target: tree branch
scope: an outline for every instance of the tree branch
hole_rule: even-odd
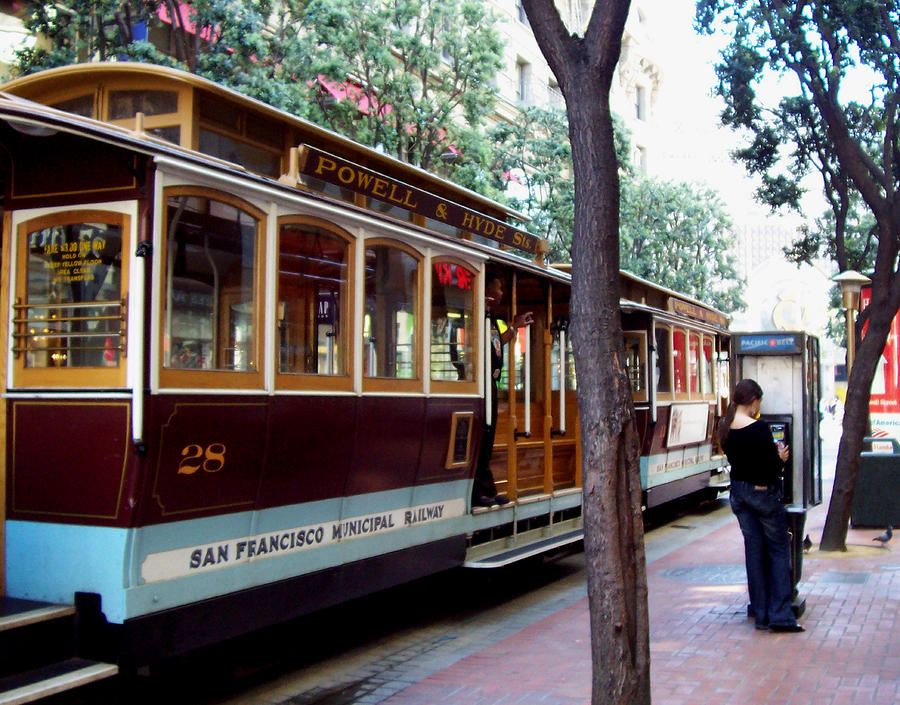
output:
[[[877,165],[852,135],[837,97],[839,80],[826,87],[819,72],[820,68],[814,51],[807,40],[802,25],[789,27],[789,33],[785,35],[780,24],[780,18],[775,16],[772,11],[773,6],[781,16],[787,13],[782,0],[772,0],[760,3],[769,32],[776,44],[776,53],[810,91],[811,97],[827,126],[842,163],[870,208],[875,212],[885,209],[885,200],[878,186],[887,191],[886,181],[892,177]],[[787,45],[799,55],[799,61],[786,51]]]

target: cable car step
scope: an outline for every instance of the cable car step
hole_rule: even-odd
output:
[[[1,597],[0,602],[0,632],[26,626],[32,624],[70,616],[75,614],[75,606],[54,604],[8,597]]]
[[[0,705],[19,705],[24,704],[113,676],[118,672],[118,666],[111,664],[74,658],[0,680]]]
[[[488,556],[484,556],[463,563],[463,567],[476,568],[498,568],[529,557],[554,550],[582,540],[584,535],[583,529],[577,529],[568,532],[498,552]]]

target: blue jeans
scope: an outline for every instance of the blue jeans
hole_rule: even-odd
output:
[[[759,625],[790,625],[797,622],[791,609],[793,594],[791,571],[790,542],[780,487],[759,488],[747,482],[732,481],[730,492],[731,507],[738,520],[744,539],[746,569],[751,610]]]

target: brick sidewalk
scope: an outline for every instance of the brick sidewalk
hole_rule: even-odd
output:
[[[779,634],[757,631],[746,617],[747,596],[744,576],[742,539],[735,520],[727,525],[651,563],[648,567],[651,622],[651,681],[653,705],[847,705],[861,703],[895,703],[900,701],[900,635],[897,631],[900,602],[900,538],[895,553],[870,541],[880,530],[850,530],[847,554],[824,554],[814,550],[805,556],[800,592],[807,600],[807,612],[801,620],[807,631],[800,634]],[[442,702],[463,705],[589,705],[591,681],[587,600],[583,599],[498,642],[439,671],[383,701],[390,705],[431,705]],[[810,510],[805,529],[816,544],[821,534],[827,503]]]

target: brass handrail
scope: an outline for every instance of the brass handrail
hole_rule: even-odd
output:
[[[125,344],[120,344],[116,346],[86,346],[75,348],[74,349],[68,346],[55,346],[29,347],[13,346],[12,351],[16,353],[27,352],[66,351],[72,353],[83,351],[109,350],[113,350],[124,353],[125,351]]]
[[[105,321],[127,321],[127,298],[112,301],[53,303],[23,303],[19,297],[11,307],[16,311],[22,312],[37,309],[54,309],[73,310],[83,308],[106,308],[119,307],[119,314],[90,316],[61,316],[53,318],[30,318],[26,312],[26,317],[15,317],[13,322],[19,330],[12,333],[13,340],[29,342],[40,338],[71,340],[81,338],[119,337],[119,344],[115,346],[78,346],[73,348],[71,344],[60,346],[19,344],[12,346],[12,352],[18,357],[22,353],[54,351],[65,351],[116,350],[125,355],[127,343],[127,324],[117,330],[105,331],[70,331],[53,329],[57,326],[75,323],[85,323]],[[31,331],[23,329],[32,325],[47,329]]]
[[[18,302],[12,305],[14,309],[19,310],[33,308],[64,308],[99,307],[120,306],[125,307],[125,300],[116,300],[118,301],[98,302],[42,303],[30,303],[24,304]]]
[[[125,332],[123,329],[118,331],[95,331],[77,332],[57,331],[26,333],[15,332],[11,335],[16,338],[66,338],[124,336]]]
[[[126,316],[124,312],[118,315],[100,316],[80,316],[70,317],[48,318],[14,318],[12,322],[25,324],[32,323],[56,323],[61,322],[65,323],[72,322],[91,321],[114,320],[124,320]]]

